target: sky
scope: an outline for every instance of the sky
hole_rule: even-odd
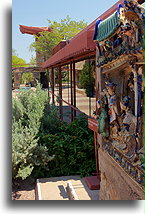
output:
[[[29,49],[30,44],[34,41],[33,35],[22,34],[19,29],[19,25],[22,25],[38,27],[44,27],[48,26],[48,19],[52,21],[59,21],[69,15],[73,21],[74,20],[79,21],[84,19],[89,25],[92,22],[96,19],[104,12],[117,2],[117,0],[86,0],[88,1],[82,0],[71,0],[73,1],[64,0],[58,1],[60,0],[13,0],[12,3],[12,48],[15,49],[19,57],[24,59],[28,63],[33,55],[34,57],[36,52],[31,52]]]

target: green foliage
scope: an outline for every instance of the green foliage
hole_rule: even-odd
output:
[[[30,60],[29,64],[33,64],[36,65],[36,57],[32,56]]]
[[[69,40],[77,34],[87,26],[87,24],[84,20],[80,21],[74,21],[68,16],[64,19],[63,19],[59,22],[48,20],[49,27],[53,28],[52,29],[52,32],[41,32],[39,37],[36,34],[35,38],[38,40],[31,44],[30,49],[31,50],[40,51],[38,52],[45,56],[46,56],[46,58],[50,57],[52,53],[52,50],[60,41],[65,40]]]
[[[12,164],[13,180],[20,177],[23,179],[27,178],[30,175],[36,178],[41,177],[76,175],[86,176],[91,174],[95,169],[95,162],[93,138],[94,138],[93,133],[88,127],[87,119],[82,115],[76,120],[69,125],[63,122],[59,118],[58,111],[57,107],[53,105],[51,106],[48,101],[47,92],[42,91],[40,86],[38,84],[36,92],[29,91],[21,93],[17,98],[13,98],[12,103]]]
[[[40,84],[38,85],[35,93],[31,91],[21,93],[17,99],[13,97],[12,102],[12,167],[13,179],[20,177],[24,179],[31,174],[35,166],[41,166],[41,168],[45,168],[48,162],[53,158],[48,155],[48,149],[44,146],[38,144],[39,139],[38,134],[41,123],[41,119],[43,115],[44,108],[48,101],[47,93],[41,90]]]
[[[21,83],[26,83],[24,82],[29,83],[33,80],[33,73],[29,73],[27,72],[22,74]]]
[[[21,58],[20,58],[17,56],[12,56],[12,67],[22,67],[22,64],[24,68],[25,67],[27,67],[27,65],[23,65],[26,64],[26,61]]]
[[[13,49],[12,52],[12,67],[23,67],[21,66],[26,67],[28,66],[24,64],[26,64],[26,61],[21,58],[19,58],[15,49]],[[14,75],[12,72],[12,83],[14,83]]]
[[[83,116],[78,119],[72,123],[66,126],[64,126],[64,124],[61,125],[60,130],[56,130],[55,135],[53,130],[52,135],[50,131],[49,134],[42,135],[39,141],[40,143],[48,148],[49,148],[49,155],[55,155],[55,157],[49,164],[49,171],[47,172],[41,171],[44,177],[55,176],[62,176],[77,175],[86,176],[91,174],[95,169],[94,144],[93,146],[93,132],[88,129],[88,126],[87,119]],[[35,175],[39,176],[38,172],[39,171],[35,170]]]
[[[87,96],[89,97],[93,97],[94,93],[94,88],[95,80],[93,75],[94,73],[94,67],[91,63],[87,62],[84,65],[82,71],[81,69],[81,73],[79,79],[80,84],[80,88],[84,88]]]

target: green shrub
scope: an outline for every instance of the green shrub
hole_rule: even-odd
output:
[[[41,145],[43,145],[47,147],[49,151],[49,155],[55,155],[54,159],[49,163],[49,171],[45,171],[43,170],[41,171],[41,175],[43,174],[44,177],[57,176],[61,176],[78,175],[84,176],[91,175],[92,172],[95,171],[95,160],[94,151],[93,136],[93,132],[88,129],[88,126],[87,119],[83,117],[82,117],[68,125],[64,126],[63,127],[61,131],[54,134],[48,134],[41,136],[40,141]],[[38,170],[34,170],[36,178],[38,176],[39,176]]]
[[[79,82],[80,88],[81,88],[85,89],[86,95],[89,97],[93,97],[94,93],[94,88],[95,80],[93,75],[94,71],[94,67],[91,63],[87,62],[84,65],[79,78]]]
[[[29,91],[27,92],[22,92],[17,98],[13,98],[12,107],[12,165],[13,179],[20,178],[24,179],[31,175],[35,178],[42,177],[78,175],[85,176],[90,175],[95,169],[95,162],[93,138],[93,132],[88,129],[88,125],[87,120],[83,115],[81,117],[70,124],[69,125],[63,122],[59,119],[58,109],[55,105],[50,105],[48,101],[48,96],[46,92],[42,91],[40,86],[37,86],[36,92]]]
[[[42,168],[46,166],[49,161],[53,158],[48,155],[48,151],[47,147],[38,144],[39,139],[38,135],[41,123],[41,119],[43,116],[44,110],[46,105],[48,105],[48,100],[47,93],[41,90],[40,84],[38,85],[36,91],[36,92],[29,91],[23,92],[16,98],[12,98],[12,171],[13,179],[20,177],[24,179],[29,176],[32,172],[35,166],[41,166]]]

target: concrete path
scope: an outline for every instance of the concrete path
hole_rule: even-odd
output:
[[[76,194],[77,194],[79,200],[99,200],[99,191],[97,190],[90,190],[86,184],[84,178],[81,179],[80,176],[65,176],[61,177],[56,177],[41,179],[37,179],[37,185],[36,189],[37,191],[37,195],[36,199],[41,200],[70,200],[69,195],[67,189],[67,183],[70,182],[71,182],[72,185]]]

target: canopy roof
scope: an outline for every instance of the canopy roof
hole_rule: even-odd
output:
[[[94,40],[100,41],[99,42],[104,40],[110,36],[115,32],[119,25],[119,20],[118,13],[117,11],[115,12],[109,17],[103,21],[101,23],[101,20],[99,20],[96,22],[96,26],[95,31]]]
[[[93,40],[94,32],[95,28],[96,20],[95,20],[83,30],[70,40],[70,43],[68,44],[51,57],[45,62],[42,65],[43,68],[48,68],[57,66],[58,64],[67,63],[68,63],[73,60],[77,60],[78,58],[79,57],[88,55],[89,56],[94,53],[95,56],[96,45],[94,41]],[[125,1],[123,0],[118,1],[118,2],[105,12],[99,17],[100,19],[104,20],[110,16],[117,10],[119,2],[120,3],[122,4]]]
[[[51,28],[47,27],[33,27],[29,26],[19,25],[21,33],[25,34],[29,34],[33,35],[38,33],[41,32],[46,31],[50,32],[53,30]]]

